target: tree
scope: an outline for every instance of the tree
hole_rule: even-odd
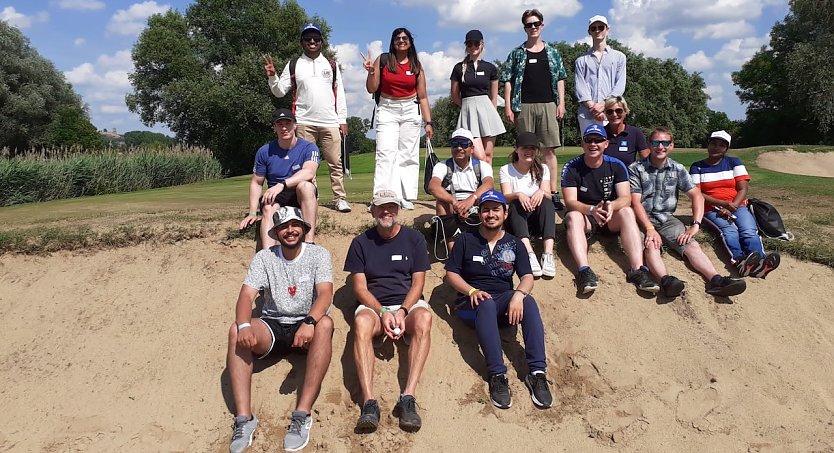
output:
[[[347,124],[350,131],[346,138],[345,146],[350,153],[354,154],[371,152],[375,151],[375,142],[369,139],[366,134],[371,128],[370,120],[354,116],[347,117]]]
[[[460,109],[461,108],[451,101],[451,97],[446,96],[437,99],[431,107],[433,130],[433,146],[438,147],[443,147],[447,145],[451,137],[452,132],[456,130]]]
[[[741,123],[740,121],[735,121],[730,119],[725,112],[710,110],[708,111],[707,124],[707,129],[708,133],[713,131],[722,130],[726,131],[734,138],[734,142],[737,142],[738,134],[740,129]],[[705,135],[701,143],[702,146],[706,147],[709,138]]]
[[[270,124],[270,114],[277,107],[290,107],[291,97],[275,98],[269,90],[263,70],[262,54],[270,54],[278,66],[282,66],[291,58],[300,55],[299,32],[302,23],[316,21],[321,27],[325,41],[331,29],[322,19],[308,16],[296,1],[254,0],[243,2],[231,2],[224,0],[196,0],[183,13],[172,11],[152,17],[132,50],[135,72],[129,76],[135,90],[125,98],[130,110],[139,114],[145,125],[165,124],[183,141],[209,148],[221,162],[227,174],[242,174],[250,172],[256,150],[273,136]]]
[[[62,107],[57,113],[54,120],[47,129],[45,137],[46,141],[49,145],[63,147],[80,146],[86,149],[94,149],[103,147],[104,141],[94,125],[91,124],[86,111],[73,107]]]
[[[0,147],[9,147],[13,155],[32,147],[47,145],[50,127],[54,129],[61,125],[51,126],[61,112],[68,115],[70,110],[83,114],[85,120],[89,123],[80,100],[63,76],[52,64],[31,47],[29,40],[17,29],[0,20]]]
[[[125,145],[129,147],[151,146],[168,147],[173,145],[176,143],[176,139],[165,134],[148,131],[131,131],[125,133],[123,137]]]

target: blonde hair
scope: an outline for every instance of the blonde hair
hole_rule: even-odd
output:
[[[477,71],[478,60],[472,61],[471,56],[467,51],[465,58],[461,62],[461,84],[465,83],[465,75],[467,67],[467,62],[472,62],[473,66],[473,71]],[[480,42],[479,48],[483,51],[484,46],[484,42],[482,39]]]
[[[627,115],[630,111],[627,103],[624,97],[620,96],[608,96],[604,101],[604,108],[607,109],[614,105],[618,104],[622,105],[624,111],[624,115]]]

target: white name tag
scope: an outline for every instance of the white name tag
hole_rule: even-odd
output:
[[[620,152],[626,152],[628,151],[628,147],[626,146],[620,146],[619,149]]]
[[[299,283],[304,282],[306,282],[310,280],[310,276],[305,274],[305,275],[300,276],[298,280]]]
[[[485,75],[485,72],[483,71],[480,71],[476,72],[477,77],[478,76],[482,76]]]
[[[479,262],[483,263],[484,260],[482,256],[473,256],[472,259],[475,262]]]
[[[589,190],[586,187],[582,186],[578,189],[583,192],[587,192]]]
[[[403,259],[402,255],[392,255],[391,258],[392,261],[399,261],[403,260]]]
[[[409,70],[407,70],[406,73],[407,76],[412,76],[413,74],[413,72]]]
[[[528,63],[533,64],[537,63],[538,60],[536,59],[530,59],[529,58]]]
[[[298,170],[300,167],[300,165],[296,164],[292,166],[292,170]]]

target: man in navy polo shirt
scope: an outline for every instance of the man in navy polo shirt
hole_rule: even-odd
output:
[[[507,217],[507,205],[504,196],[499,191],[489,190],[480,197],[478,202],[481,225],[478,231],[464,233],[456,243],[446,264],[446,281],[462,295],[457,302],[456,314],[469,325],[474,326],[490,372],[489,389],[491,401],[497,407],[504,409],[509,408],[512,402],[503,356],[499,327],[521,324],[527,360],[530,373],[524,379],[535,405],[540,408],[549,408],[552,404],[552,398],[545,373],[546,364],[543,326],[537,303],[530,294],[534,281],[526,249],[519,239],[503,230],[503,224]],[[513,286],[513,273],[518,274],[520,281],[517,287]]]
[[[255,222],[262,206],[260,233],[262,248],[268,248],[276,244],[278,240],[269,235],[273,227],[273,214],[282,206],[292,206],[300,208],[304,217],[311,226],[304,238],[305,242],[313,242],[316,224],[317,204],[317,189],[313,183],[319,162],[319,151],[315,144],[295,136],[296,119],[289,109],[279,109],[272,114],[272,126],[277,138],[262,146],[256,154],[252,178],[249,188],[249,211],[240,224],[240,229],[244,230]],[[268,189],[262,194],[264,181],[267,182]]]
[[[373,391],[373,373],[375,357],[373,349],[373,338],[383,335],[395,342],[406,335],[409,345],[409,368],[407,380],[395,408],[401,428],[407,431],[420,430],[421,420],[417,413],[414,393],[429,352],[432,316],[422,295],[426,271],[430,268],[426,241],[421,233],[398,223],[397,218],[400,207],[400,196],[392,190],[385,189],[376,192],[373,197],[370,211],[375,223],[374,227],[354,238],[347,253],[344,269],[352,275],[354,293],[359,303],[354,319],[354,354],[359,381],[363,396],[363,404],[356,428],[365,431],[375,430],[379,424],[380,410]]]

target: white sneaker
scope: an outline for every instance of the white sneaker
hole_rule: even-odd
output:
[[[402,208],[407,210],[411,210],[415,209],[415,207],[413,203],[405,199],[401,200],[401,206]]]
[[[345,199],[340,199],[336,201],[335,205],[335,209],[340,212],[344,213],[351,212],[352,209]]]
[[[554,277],[555,275],[556,269],[552,253],[544,253],[542,256],[541,263],[542,275],[548,277]]]
[[[529,252],[528,255],[533,276],[536,277],[540,277],[543,275],[543,271],[534,252]],[[555,270],[554,273],[555,276]]]

